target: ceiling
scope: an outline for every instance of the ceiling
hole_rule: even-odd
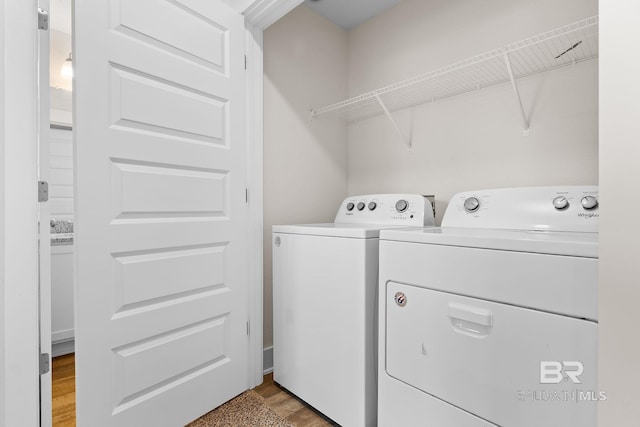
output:
[[[304,0],[304,4],[336,24],[348,30],[357,26],[396,4],[402,0]]]

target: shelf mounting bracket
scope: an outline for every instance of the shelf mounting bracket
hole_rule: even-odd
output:
[[[512,88],[514,92],[516,98],[517,104],[520,110],[521,117],[523,129],[523,136],[529,136],[529,124],[525,114],[521,99],[517,85],[514,76],[513,71],[508,52],[504,52],[504,56],[506,68],[509,76]]]
[[[405,138],[405,137],[396,122],[393,118],[380,97],[378,93],[375,93],[374,95],[381,107],[387,117],[391,122],[395,130],[402,140],[407,146],[410,150],[412,148],[412,144],[410,139]]]

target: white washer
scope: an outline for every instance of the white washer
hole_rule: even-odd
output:
[[[446,211],[441,228],[405,230],[385,230],[380,233],[379,340],[379,426],[500,427],[596,427],[596,401],[603,396],[596,390],[598,238],[598,187],[585,187],[547,187],[491,190],[461,193],[453,197]]]
[[[405,194],[350,196],[340,206],[334,223],[273,226],[273,239],[274,380],[322,413],[344,427],[376,426],[376,337],[375,306],[378,272],[378,234],[382,228],[434,225],[431,203],[423,196]]]

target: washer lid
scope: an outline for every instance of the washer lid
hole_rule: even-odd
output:
[[[276,225],[272,227],[273,233],[277,233],[305,235],[352,238],[378,238],[381,229],[393,228],[388,224],[364,224],[332,223],[321,223],[319,224],[281,225]]]
[[[446,227],[419,228],[392,230],[385,230],[380,233],[380,239],[384,240],[428,244],[468,247],[511,251],[598,258],[598,233],[566,232],[519,230],[501,230]]]

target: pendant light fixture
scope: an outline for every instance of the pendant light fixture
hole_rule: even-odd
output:
[[[73,76],[73,74],[72,53],[70,52],[68,57],[63,63],[61,67],[60,73],[63,78],[67,79],[71,79]]]

